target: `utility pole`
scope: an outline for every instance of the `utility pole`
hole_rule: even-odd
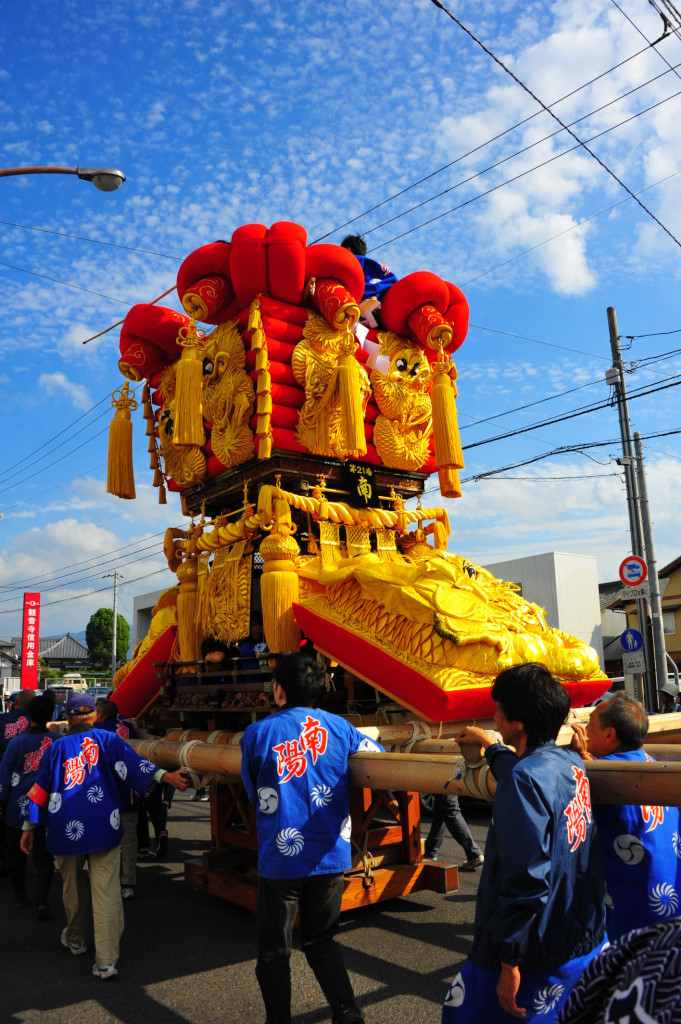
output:
[[[105,577],[113,577],[114,581],[113,612],[113,626],[112,649],[112,659],[111,666],[112,686],[117,667],[117,617],[118,595],[118,581],[119,573],[117,569],[112,573],[105,574]]]
[[[607,312],[613,368],[606,372],[606,381],[614,387],[618,409],[623,458],[617,461],[624,469],[632,550],[632,554],[640,556],[648,563],[640,515],[640,501],[635,453],[631,430],[624,372],[615,307],[608,307]],[[657,710],[658,703],[654,682],[654,658],[647,626],[647,612],[645,599],[638,598],[637,603],[637,615],[639,627],[644,639],[644,655],[647,669],[643,675],[645,703],[648,710]]]
[[[650,582],[650,602],[655,663],[656,688],[658,692],[667,684],[667,661],[668,657],[665,644],[660,590],[649,505],[642,441],[640,433],[636,432],[634,436],[636,451],[636,465],[639,485],[641,517],[645,543],[648,578]]]

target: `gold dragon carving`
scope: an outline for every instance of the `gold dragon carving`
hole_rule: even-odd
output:
[[[429,363],[422,347],[411,343],[406,339],[390,332],[383,332],[378,335],[382,354],[391,359],[387,374],[375,369],[370,373],[374,396],[379,409],[379,415],[374,425],[374,443],[384,465],[405,470],[419,470],[429,457],[429,441],[432,434],[432,408],[430,394],[432,376]]]
[[[304,326],[303,338],[294,349],[291,362],[292,370],[297,382],[305,391],[305,402],[300,412],[296,432],[298,442],[313,453],[346,459],[353,449],[345,435],[337,382],[337,368],[343,345],[347,338],[347,332],[335,330],[323,317],[311,314]],[[358,364],[362,407],[365,412],[371,388],[368,375],[363,367]]]
[[[192,486],[202,481],[206,476],[207,466],[206,458],[199,445],[173,445],[173,438],[177,363],[168,366],[162,373],[159,390],[163,398],[158,430],[159,435],[160,451],[164,461],[166,475],[172,477],[180,487]]]
[[[231,467],[241,464],[255,455],[253,436],[249,423],[254,403],[254,393],[253,384],[245,369],[245,350],[239,330],[234,323],[228,322],[217,327],[208,338],[204,349],[203,414],[205,419],[212,424],[211,439],[213,452],[224,466]]]

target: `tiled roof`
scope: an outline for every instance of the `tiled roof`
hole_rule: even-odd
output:
[[[84,660],[88,658],[88,649],[68,633],[63,637],[39,637],[39,656],[46,658],[66,660]],[[13,656],[21,659],[22,637],[11,637],[14,644]]]

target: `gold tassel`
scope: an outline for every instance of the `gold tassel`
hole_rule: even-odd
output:
[[[189,327],[179,329],[178,343],[183,347],[182,355],[177,365],[173,443],[177,445],[203,445],[205,441],[202,412],[202,391],[203,369],[200,347],[204,332],[197,332],[193,319]]]
[[[256,353],[255,369],[259,372],[268,370],[268,357],[266,349],[259,348]]]
[[[163,482],[163,476],[160,470],[157,465],[154,472],[153,485],[155,487],[160,487]]]
[[[258,435],[258,459],[263,460],[271,458],[272,448],[272,437],[271,433],[260,435]]]
[[[269,415],[272,411],[272,397],[270,392],[265,392],[258,395],[257,402],[256,411],[258,415]]]
[[[443,497],[454,498],[459,498],[462,494],[458,470],[450,466],[447,466],[438,468],[438,474],[440,491]]]
[[[164,484],[159,485],[159,490],[158,501],[159,505],[163,505],[167,504],[167,500],[166,491]]]
[[[148,419],[146,427],[146,437],[155,437],[155,425],[153,419]]]
[[[434,369],[434,382],[431,392],[431,398],[433,414],[433,427],[435,458],[438,467],[452,467],[458,469],[463,468],[464,463],[458,427],[455,397],[457,393],[452,377],[452,373],[457,373],[453,363],[446,358],[441,347]]]
[[[144,402],[144,418],[153,420],[154,416],[153,409],[150,399]]]
[[[259,396],[264,393],[271,393],[271,376],[269,372],[264,371],[259,374],[256,385],[256,394]]]
[[[142,400],[145,404],[150,401],[151,394],[149,381],[147,380],[143,386],[142,393]]]
[[[148,443],[148,452],[151,453],[156,451],[156,440],[155,435],[150,435]]]
[[[195,580],[192,586],[181,583],[177,601],[178,627],[178,638],[181,661],[198,661],[200,657],[200,636],[195,620],[198,600],[197,585]]]
[[[448,532],[442,522],[436,520],[434,524],[433,533],[436,550],[447,550]]]
[[[138,405],[126,379],[122,388],[112,393],[112,406],[117,408],[110,425],[109,436],[107,480],[107,492],[124,499],[135,499],[135,492],[132,447],[132,425],[130,411],[134,411]]]
[[[251,338],[251,350],[257,352],[264,348],[266,339],[264,331],[261,326],[253,330]]]
[[[158,459],[158,455],[155,448],[154,449],[150,456],[150,464],[149,468],[152,470],[156,470],[159,465]]]
[[[261,527],[269,525],[273,517],[273,502],[277,489],[272,485],[265,484],[261,486],[258,494],[257,507],[257,513],[260,518]]]
[[[354,353],[357,345],[353,334],[349,331],[341,344],[337,370],[338,391],[341,407],[347,451],[356,457],[365,455],[367,450],[364,428],[364,412],[361,398],[359,368]]]
[[[260,306],[259,299],[255,298],[252,303],[250,309],[247,330],[252,331],[261,325]]]
[[[275,503],[275,523],[273,529],[260,545],[260,553],[264,560],[261,581],[261,596],[265,637],[271,654],[289,651],[298,651],[300,646],[300,631],[295,621],[292,605],[298,600],[298,578],[294,562],[300,550],[293,536],[297,527],[291,522],[290,510],[285,500],[277,499]],[[263,492],[261,487],[259,502]]]

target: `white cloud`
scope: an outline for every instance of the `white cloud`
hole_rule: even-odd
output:
[[[76,408],[84,410],[89,410],[93,404],[85,387],[75,383],[62,372],[49,373],[41,374],[38,381],[39,385],[45,392],[49,396],[65,394]]]

